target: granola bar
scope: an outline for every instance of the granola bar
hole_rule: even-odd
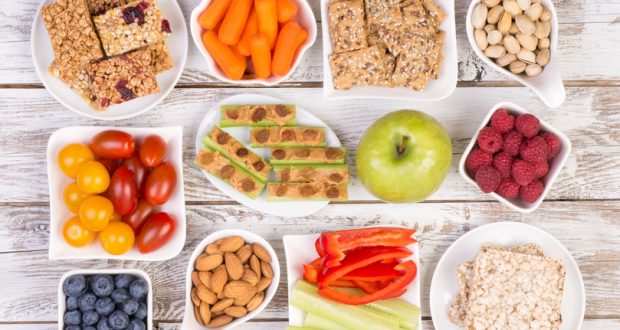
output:
[[[111,9],[127,4],[130,0],[87,0],[90,10],[91,15],[96,16],[102,14]]]
[[[329,16],[329,31],[335,53],[346,52],[368,47],[364,18],[364,4],[363,0],[344,0],[330,3],[328,8]]]
[[[93,19],[105,51],[108,56],[118,55],[147,45],[165,40],[165,38],[170,31],[169,22],[163,18],[158,6],[153,0],[138,0],[119,7],[114,8],[101,15],[95,16]]]
[[[92,96],[92,101],[95,108],[102,110],[113,104],[118,104],[135,98],[157,93],[159,89],[151,63],[151,53],[145,48],[140,50],[116,57],[107,59],[88,65],[86,69],[89,79],[89,89]]]
[[[166,42],[164,40],[157,42],[150,45],[148,47],[151,53],[151,63],[153,67],[155,74],[161,73],[170,69],[175,65],[170,55]]]
[[[345,53],[336,54],[332,54],[329,59],[332,74],[333,84],[336,89],[348,89],[354,86],[389,86],[389,74],[390,72],[388,64],[390,60],[385,58],[386,54],[379,46],[372,46],[370,47]]]

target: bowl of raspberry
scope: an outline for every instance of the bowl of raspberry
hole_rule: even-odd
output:
[[[479,187],[482,192],[490,194],[504,204],[519,212],[528,213],[533,212],[541,204],[567,160],[571,150],[571,143],[567,136],[555,128],[516,104],[508,102],[500,102],[492,108],[471,140],[462,157],[459,166],[459,172],[465,180]]]

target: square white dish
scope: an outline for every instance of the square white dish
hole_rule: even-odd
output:
[[[155,261],[171,259],[179,254],[185,244],[186,230],[182,148],[182,127],[135,128],[131,127],[101,127],[76,126],[62,128],[54,132],[48,140],[47,153],[47,162],[50,208],[50,230],[49,259],[112,259]],[[62,225],[74,214],[67,209],[63,200],[63,192],[66,186],[74,180],[63,174],[58,165],[57,156],[60,150],[66,145],[72,143],[81,143],[86,144],[96,134],[107,129],[114,129],[124,131],[134,136],[135,141],[139,141],[149,134],[158,134],[166,141],[168,148],[166,158],[175,168],[177,175],[177,184],[174,192],[166,203],[158,207],[159,210],[169,213],[177,222],[177,227],[170,241],[159,249],[150,253],[142,254],[134,247],[124,254],[120,255],[112,255],[103,250],[97,237],[89,245],[79,248],[73,247],[66,243],[62,235]]]
[[[356,87],[346,90],[338,90],[334,88],[329,60],[329,56],[333,53],[333,49],[329,32],[329,20],[328,7],[331,0],[321,0],[321,17],[323,44],[323,94],[326,99],[357,99],[362,98],[395,99],[417,101],[435,101],[443,99],[452,94],[456,88],[458,72],[454,1],[446,0],[433,0],[446,14],[446,18],[438,28],[446,33],[442,51],[443,59],[438,80],[430,80],[423,91],[416,91],[403,87],[392,88],[386,87]]]
[[[315,241],[321,234],[309,234],[307,235],[283,235],[283,242],[286,256],[287,278],[287,286],[289,301],[292,295],[293,288],[296,282],[303,279],[303,265],[312,261],[319,257],[315,250]],[[420,303],[420,288],[421,268],[420,264],[418,242],[406,246],[414,253],[409,257],[402,260],[413,260],[417,267],[417,273],[415,278],[407,287],[407,292],[398,298],[404,300],[421,308]],[[302,326],[307,313],[289,304],[289,325],[294,326]],[[422,330],[421,313],[420,315],[417,330]]]

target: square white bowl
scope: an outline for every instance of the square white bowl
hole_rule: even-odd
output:
[[[54,132],[48,140],[47,153],[47,164],[50,206],[50,226],[49,259],[111,259],[157,261],[170,259],[178,255],[184,246],[186,235],[185,203],[184,196],[182,145],[182,127],[135,128],[131,127],[101,127],[76,126],[62,128]],[[169,213],[177,222],[177,227],[170,241],[158,250],[144,254],[140,253],[135,247],[121,255],[113,255],[108,253],[101,247],[97,236],[89,245],[79,248],[70,246],[64,239],[62,233],[62,228],[66,220],[75,215],[66,208],[63,199],[63,193],[66,186],[74,180],[64,175],[58,166],[57,155],[64,146],[71,143],[80,143],[87,144],[92,137],[102,131],[110,129],[121,130],[133,135],[134,139],[138,141],[150,134],[156,134],[162,137],[167,143],[168,148],[166,158],[175,168],[177,175],[177,184],[174,192],[168,201],[163,205],[157,207],[158,210]]]
[[[264,300],[258,308],[242,317],[234,319],[232,322],[220,327],[212,329],[226,330],[234,328],[246,322],[263,311],[273,298],[279,285],[280,277],[280,266],[278,257],[270,244],[260,236],[252,232],[236,229],[218,230],[209,235],[198,244],[191,256],[189,260],[186,275],[185,298],[186,296],[185,311],[181,329],[186,330],[200,330],[208,328],[199,324],[194,315],[194,306],[191,297],[192,284],[191,275],[195,268],[195,262],[198,256],[203,253],[207,245],[219,239],[231,236],[240,236],[244,239],[246,243],[260,243],[267,251],[272,258],[271,266],[273,273],[272,282],[265,292]]]
[[[543,193],[535,203],[528,203],[519,199],[515,200],[509,200],[494,192],[489,194],[502,203],[519,212],[526,213],[532,212],[538,208],[546,196],[567,160],[571,151],[571,143],[569,139],[565,134],[546,122],[537,117],[540,121],[541,131],[547,131],[557,136],[561,142],[561,147],[558,153],[549,164],[549,172],[543,177],[542,181],[545,186]],[[465,150],[459,164],[459,172],[464,179],[478,188],[478,186],[474,179],[468,174],[465,165],[466,159],[475,146],[480,130],[488,125],[492,116],[496,110],[503,108],[513,115],[517,115],[531,113],[518,105],[510,102],[501,102],[493,106],[481,124]]]
[[[418,101],[435,101],[443,99],[452,94],[456,88],[458,71],[454,0],[435,0],[436,4],[446,13],[446,18],[438,28],[446,33],[442,51],[443,58],[438,80],[429,80],[426,87],[422,92],[403,87],[394,88],[369,86],[352,88],[347,90],[338,90],[334,88],[329,60],[329,56],[333,54],[333,49],[329,32],[329,19],[328,6],[331,0],[321,0],[321,11],[323,46],[323,94],[326,99],[357,99],[361,98],[394,99]]]
[[[202,41],[202,35],[204,30],[198,23],[198,19],[202,12],[208,7],[212,0],[202,0],[192,11],[190,19],[190,31],[194,43],[206,61],[206,73],[213,76],[217,79],[231,84],[242,85],[252,85],[273,86],[278,84],[283,81],[287,80],[300,63],[302,58],[306,52],[315,42],[317,33],[316,19],[308,1],[302,0],[292,0],[297,4],[298,8],[297,15],[291,20],[298,22],[300,26],[306,30],[308,34],[307,39],[297,52],[290,70],[285,76],[279,77],[272,74],[269,78],[264,79],[262,78],[233,80],[227,77],[225,73],[220,69],[207,50]]]
[[[60,330],[64,329],[64,314],[66,310],[66,296],[63,290],[63,284],[68,277],[75,275],[90,275],[107,274],[111,275],[124,274],[129,274],[145,280],[148,284],[149,290],[147,296],[147,314],[146,325],[149,330],[153,329],[153,302],[152,283],[148,274],[142,270],[134,269],[86,269],[84,270],[75,270],[67,272],[60,279],[58,287],[58,329]]]

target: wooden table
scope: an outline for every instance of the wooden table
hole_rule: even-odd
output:
[[[84,118],[64,108],[43,88],[33,68],[30,51],[30,30],[38,0],[4,2],[0,10],[0,329],[53,329],[57,327],[57,287],[60,276],[71,269],[124,267],[142,269],[150,273],[154,286],[154,320],[159,329],[179,329],[184,310],[184,278],[189,255],[200,240],[213,231],[226,228],[241,228],[256,232],[271,242],[284,263],[281,235],[381,224],[396,224],[417,227],[421,250],[422,307],[425,329],[433,329],[428,302],[430,281],[437,261],[451,243],[470,229],[490,222],[512,220],[533,224],[555,235],[571,252],[580,266],[587,290],[587,305],[584,329],[620,329],[620,246],[618,242],[620,201],[620,3],[616,0],[575,0],[555,1],[560,21],[560,37],[557,54],[567,89],[567,100],[559,109],[548,109],[531,91],[503,78],[476,58],[466,39],[464,20],[468,1],[456,1],[459,60],[459,85],[453,96],[439,102],[421,103],[375,100],[327,101],[322,98],[321,35],[288,81],[275,88],[242,88],[218,82],[203,72],[204,62],[191,41],[186,68],[178,85],[158,107],[136,118],[113,123],[118,126],[150,126],[183,125],[187,216],[187,241],[180,255],[166,262],[107,261],[103,260],[48,261],[49,215],[46,164],[46,142],[53,130],[70,125],[105,125],[109,123]],[[335,203],[310,217],[289,219],[260,214],[236,203],[210,185],[199,171],[192,166],[194,134],[203,115],[215,103],[227,96],[250,92],[276,96],[310,110],[334,129],[351,154],[366,127],[384,114],[401,108],[416,108],[433,115],[445,125],[454,140],[454,164],[442,188],[426,202],[415,205],[390,205],[379,202],[366,193],[356,179],[351,186],[351,201],[344,203]],[[517,102],[567,134],[573,142],[573,152],[547,199],[537,211],[528,215],[515,213],[461,179],[457,172],[457,164],[468,141],[490,107],[503,99]],[[263,313],[242,328],[247,329],[282,329],[287,323],[286,284],[283,280],[275,298]],[[187,18],[198,0],[181,0],[181,6]],[[316,17],[320,17],[319,0],[311,0]]]

